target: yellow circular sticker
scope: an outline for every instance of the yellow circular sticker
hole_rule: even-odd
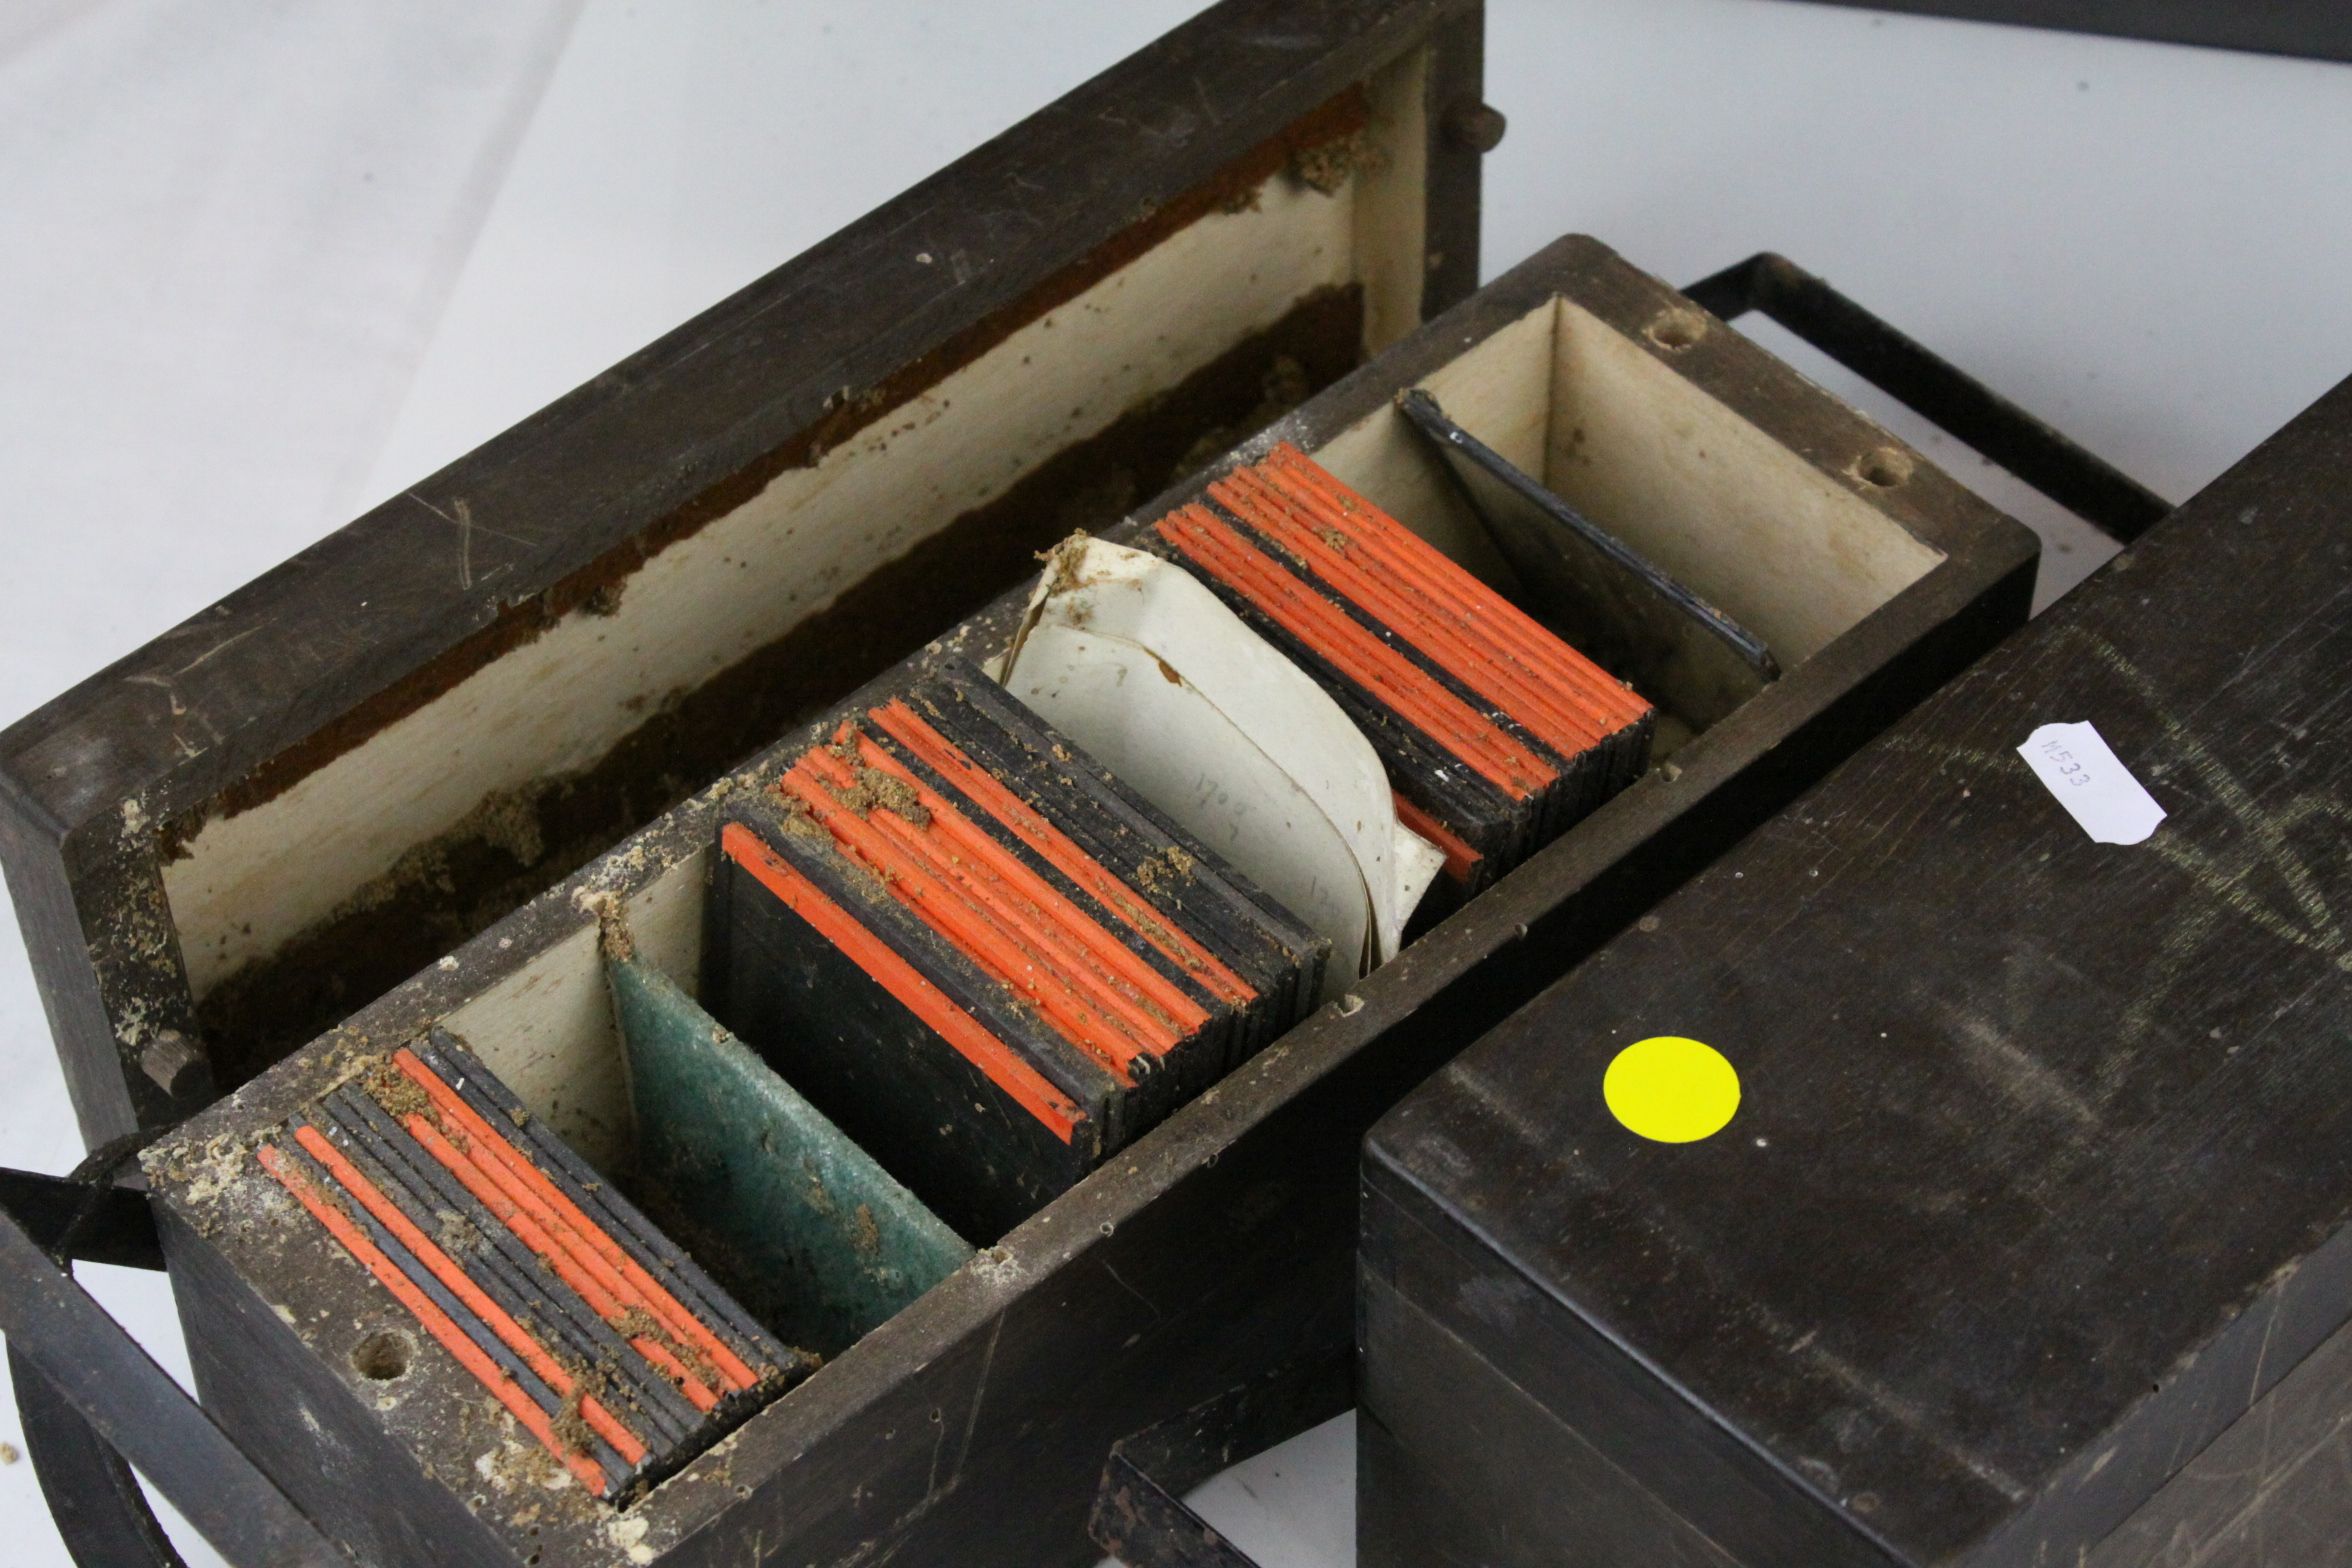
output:
[[[1603,1084],[1604,1098],[1612,1114],[1627,1129],[1644,1138],[1663,1143],[1687,1143],[1702,1140],[1722,1130],[1735,1115],[1742,1095],[1738,1073],[1722,1054],[1706,1044],[1684,1037],[1660,1036],[1637,1041],[1619,1053],[1607,1069]]]

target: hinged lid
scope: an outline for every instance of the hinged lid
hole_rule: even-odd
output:
[[[86,1140],[181,1116],[424,964],[1025,574],[1033,552],[1077,527],[1102,525],[1466,292],[1477,276],[1478,153],[1493,140],[1479,101],[1482,10],[1473,0],[1228,0],[474,452],[61,697],[0,735],[0,847]]]

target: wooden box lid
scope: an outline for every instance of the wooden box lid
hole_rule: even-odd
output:
[[[1477,277],[1481,10],[1475,0],[1227,0],[489,443],[53,701],[0,735],[0,848],[84,1134],[91,1144],[188,1113],[461,941],[1028,572],[1032,551],[1079,526],[1101,525],[1467,292]]]

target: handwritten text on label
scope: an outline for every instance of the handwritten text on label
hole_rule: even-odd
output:
[[[2044,724],[2036,729],[2017,750],[2050,792],[2095,842],[2126,845],[2145,841],[2167,814],[2115,754],[2090,722]]]

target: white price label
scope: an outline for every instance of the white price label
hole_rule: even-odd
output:
[[[2139,844],[2148,838],[2167,814],[2109,747],[2090,722],[2042,724],[2017,750],[2044,785],[2095,842],[2123,845]]]

